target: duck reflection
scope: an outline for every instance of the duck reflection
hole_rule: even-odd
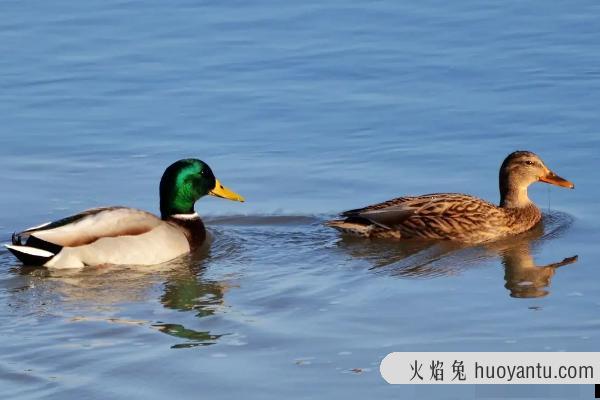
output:
[[[578,257],[574,256],[566,258],[561,261],[543,266],[536,266],[528,248],[516,248],[510,250],[502,256],[502,261],[505,268],[505,286],[510,292],[511,297],[522,298],[528,298],[541,297],[545,296],[549,293],[547,289],[551,285],[551,280],[554,275],[557,268],[576,262]]]
[[[543,220],[533,229],[523,234],[494,242],[473,246],[449,242],[373,240],[367,241],[363,239],[343,238],[338,245],[352,255],[369,261],[372,270],[406,278],[425,278],[457,274],[466,269],[484,265],[499,257],[505,270],[505,286],[509,291],[512,298],[530,298],[547,296],[549,287],[557,268],[577,262],[577,256],[568,257],[560,261],[546,265],[536,265],[533,256],[534,251],[548,241],[558,237],[572,224],[572,218],[562,212],[545,213]]]
[[[545,265],[537,265],[531,252],[543,242],[556,236],[563,231],[563,226],[545,233],[544,225],[549,225],[547,220],[516,240],[489,244],[487,247],[500,255],[502,263],[505,269],[505,288],[509,290],[511,297],[520,298],[533,298],[546,296],[553,277],[559,267],[575,263],[579,257],[573,256],[565,258],[561,261]]]
[[[152,305],[157,288],[162,288],[159,300],[164,308],[177,311],[194,311],[197,318],[213,315],[224,305],[224,295],[229,286],[225,283],[205,278],[205,265],[210,256],[206,250],[193,255],[185,256],[170,263],[154,267],[117,267],[110,266],[86,268],[82,270],[54,270],[26,267],[15,267],[10,301],[12,307],[27,307],[34,313],[45,313],[51,310],[54,315],[63,310],[71,322],[104,322],[120,324],[130,324],[150,326],[158,331],[186,341],[171,346],[175,348],[214,345],[222,335],[207,331],[192,329],[184,325],[180,320],[185,320],[189,325],[189,315],[166,315],[178,322],[152,321],[118,318],[113,315],[132,303]],[[55,307],[58,302],[65,304],[60,307]],[[128,308],[128,313],[133,313],[135,309]]]

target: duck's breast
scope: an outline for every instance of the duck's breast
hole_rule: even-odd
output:
[[[59,268],[75,268],[90,265],[115,264],[124,265],[148,265],[159,264],[173,259],[190,251],[190,245],[186,236],[181,230],[169,223],[162,222],[150,230],[142,234],[100,238],[92,243],[75,247],[64,247],[61,252],[49,261],[45,266]]]

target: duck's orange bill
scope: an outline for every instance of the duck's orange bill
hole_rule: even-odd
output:
[[[562,187],[571,188],[569,189],[574,189],[575,185],[571,182],[559,176],[552,172],[551,171],[548,175],[540,177],[539,179],[542,183],[543,182]]]

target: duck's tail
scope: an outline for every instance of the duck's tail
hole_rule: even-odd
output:
[[[346,220],[331,220],[324,223],[329,226],[338,230],[344,234],[363,237],[369,237],[373,229],[374,225],[357,222]]]
[[[55,254],[51,252],[33,247],[28,246],[16,245],[5,245],[6,248],[25,265],[34,266],[41,266],[43,265],[55,256]]]
[[[6,244],[5,247],[24,264],[30,266],[43,266],[51,259],[62,250],[62,246],[40,239],[24,231],[24,232],[13,233],[11,245]]]

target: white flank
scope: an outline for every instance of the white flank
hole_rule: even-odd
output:
[[[45,264],[49,268],[80,268],[86,266],[105,265],[152,265],[164,263],[190,251],[189,243],[184,233],[174,224],[161,222],[157,227],[148,232],[137,235],[128,235],[113,237],[103,237],[89,244],[73,247],[65,247],[54,257]]]

